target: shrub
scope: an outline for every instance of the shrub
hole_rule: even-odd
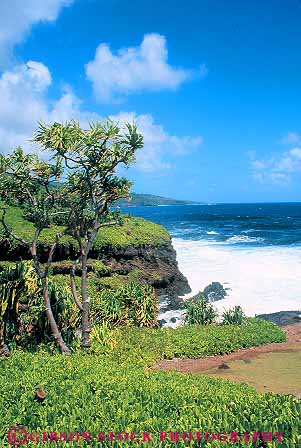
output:
[[[46,316],[42,292],[41,282],[36,273],[30,261],[16,263],[14,267],[10,266],[4,268],[0,273],[0,303],[2,303],[1,309],[6,309],[0,322],[5,341],[11,347],[19,346],[23,347],[32,348],[41,342],[50,341],[52,337],[49,323]],[[56,276],[55,279],[53,277],[48,279],[48,289],[50,301],[55,319],[58,323],[59,328],[69,342],[73,340],[77,322],[76,316],[78,313],[71,295],[71,291],[63,276]],[[12,312],[8,312],[10,308]],[[14,308],[13,312],[12,304]]]
[[[232,308],[224,311],[222,315],[222,324],[225,325],[230,325],[232,324],[237,325],[241,325],[245,323],[247,318],[243,310],[240,306],[235,306]]]
[[[0,273],[0,349],[3,345],[12,332],[14,332],[17,324],[18,303],[19,295],[24,283],[24,266],[20,263],[18,263],[14,266],[6,266]]]
[[[97,353],[106,353],[112,350],[117,345],[117,341],[119,336],[119,332],[113,331],[110,325],[105,320],[101,323],[93,326],[91,333],[91,339],[93,350]]]
[[[0,343],[3,344],[3,338],[11,348],[18,346],[32,349],[42,342],[48,342],[52,340],[51,331],[46,317],[42,294],[41,282],[36,273],[30,261],[5,266],[0,273]],[[91,320],[94,325],[106,323],[111,327],[119,325],[152,327],[157,325],[157,321],[159,304],[152,288],[146,285],[131,284],[114,290],[98,290],[92,279],[89,291],[91,302]],[[69,284],[69,278],[65,275],[56,275],[49,278],[48,283],[49,296],[54,316],[61,332],[67,343],[71,343],[75,339],[76,331],[81,328],[80,313],[74,302]]]
[[[186,308],[185,323],[192,325],[191,324],[207,325],[213,323],[216,319],[218,315],[217,312],[211,303],[208,303],[204,297],[200,297],[199,302],[192,299],[186,301],[184,304],[185,310]]]
[[[133,283],[114,290],[104,290],[99,292],[93,299],[91,303],[91,318],[94,324],[104,321],[107,322],[113,326],[120,325],[140,326],[153,327],[157,325],[158,312],[159,306],[158,300],[154,293],[153,289],[147,285],[141,285]]]

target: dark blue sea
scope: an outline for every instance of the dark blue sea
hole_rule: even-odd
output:
[[[173,237],[188,240],[197,240],[234,245],[247,246],[282,246],[301,245],[301,203],[262,204],[223,204],[180,206],[167,206],[123,207],[122,211],[134,216],[139,216],[165,226]]]
[[[282,310],[301,310],[301,203],[282,203],[266,204],[259,204],[212,204],[208,205],[128,207],[122,208],[123,212],[133,216],[139,216],[165,226],[171,234],[173,245],[177,252],[179,268],[187,278],[194,294],[200,291],[213,281],[218,281],[228,288],[228,296],[215,304],[220,311],[235,305],[241,305],[248,315],[274,312]]]

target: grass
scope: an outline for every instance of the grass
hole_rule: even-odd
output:
[[[94,252],[101,252],[104,248],[111,247],[122,249],[146,245],[159,246],[168,244],[170,241],[170,237],[167,231],[164,227],[140,218],[126,217],[123,226],[102,228],[95,241],[93,248]],[[17,207],[8,207],[7,210],[6,220],[9,227],[18,235],[27,241],[32,239],[34,232],[34,227],[32,223],[23,218],[22,210]],[[51,227],[42,231],[39,241],[39,245],[50,245],[55,240],[55,235],[63,230],[61,226],[53,225]],[[70,235],[64,235],[59,244],[77,251],[77,243]],[[0,223],[0,240],[3,239],[3,229]],[[19,244],[15,242],[15,248]]]
[[[301,351],[293,352],[289,351],[287,352],[267,353],[259,355],[255,358],[250,359],[249,363],[239,360],[227,363],[231,369],[227,370],[219,370],[214,369],[203,372],[209,374],[233,381],[249,384],[262,392],[273,392],[281,394],[293,394],[298,395],[301,391],[300,377],[301,365]]]
[[[269,339],[282,340],[283,334],[280,329],[258,319],[253,319],[240,331],[231,326],[211,326],[204,329],[194,326],[177,330],[159,330],[133,329],[119,330],[118,345],[105,355],[74,353],[70,358],[40,350],[34,354],[16,350],[11,357],[0,362],[0,411],[2,422],[0,433],[1,446],[9,446],[6,441],[7,430],[17,424],[26,426],[29,431],[89,431],[94,441],[96,433],[109,431],[118,432],[146,431],[151,433],[152,444],[134,445],[130,442],[107,442],[100,446],[116,447],[125,446],[146,446],[159,447],[182,446],[196,446],[196,441],[171,443],[166,439],[161,443],[158,437],[161,431],[193,432],[197,431],[221,433],[235,431],[239,434],[268,431],[284,433],[284,441],[280,443],[272,442],[268,447],[291,448],[299,446],[300,401],[294,397],[258,393],[249,386],[202,375],[185,375],[175,372],[154,371],[148,367],[156,358],[164,356],[168,346],[168,356],[181,354],[186,356],[189,345],[196,355],[218,353],[234,349],[236,345],[245,346]],[[47,398],[41,403],[34,398],[36,388],[44,388]],[[220,447],[220,441],[210,443],[202,438],[199,447]],[[40,447],[51,448],[53,442],[33,444]],[[265,446],[260,439],[252,443],[252,447]],[[81,438],[75,445],[79,447],[88,445]],[[224,447],[234,446],[231,442],[223,442]],[[69,441],[58,446],[74,446]],[[235,446],[250,446],[241,442]],[[99,446],[95,441],[91,446]],[[234,336],[236,329],[239,337]],[[231,341],[225,346],[227,340]]]

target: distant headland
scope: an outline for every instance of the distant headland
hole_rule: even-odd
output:
[[[116,205],[121,206],[148,206],[171,205],[190,205],[205,204],[202,202],[191,201],[185,200],[181,200],[163,197],[161,196],[146,194],[131,193],[130,198],[128,199],[119,199],[116,203]]]

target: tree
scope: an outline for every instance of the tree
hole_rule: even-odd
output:
[[[119,126],[108,119],[105,123],[90,124],[89,129],[85,130],[80,127],[79,123],[71,121],[64,124],[56,123],[50,126],[40,124],[33,140],[41,145],[42,149],[52,152],[54,160],[63,162],[65,179],[61,190],[64,201],[62,208],[69,210],[67,226],[70,233],[78,242],[80,257],[81,283],[80,300],[75,281],[75,264],[70,274],[72,290],[75,302],[82,313],[82,349],[91,347],[90,336],[91,328],[89,318],[89,298],[87,292],[87,264],[88,256],[99,230],[105,226],[114,226],[120,224],[121,218],[119,214],[110,212],[110,207],[116,199],[128,197],[131,184],[126,178],[116,176],[116,169],[121,165],[129,166],[135,159],[135,154],[138,149],[143,147],[143,136],[137,132],[137,125],[125,124],[125,131],[121,132]]]
[[[33,260],[34,267],[41,281],[46,314],[54,337],[58,346],[62,353],[66,354],[70,354],[70,349],[66,346],[53,315],[50,301],[47,281],[50,268],[56,248],[62,235],[61,233],[57,233],[54,238],[49,250],[46,266],[41,263],[41,258],[38,247],[39,239],[42,230],[50,226],[58,215],[67,212],[59,210],[58,206],[61,193],[59,189],[53,188],[53,183],[59,179],[63,173],[63,167],[60,159],[56,158],[55,164],[40,160],[36,154],[26,154],[19,146],[11,155],[0,155],[0,198],[6,203],[22,207],[24,211],[24,216],[34,223],[34,235],[31,241],[27,241],[20,234],[16,234],[9,226],[6,219],[6,207],[2,204],[0,220],[7,236],[28,248]]]

